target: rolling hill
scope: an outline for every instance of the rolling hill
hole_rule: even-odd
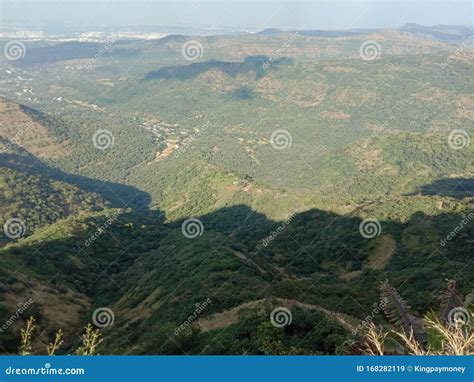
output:
[[[112,312],[113,324],[103,328],[102,354],[330,354],[351,352],[347,345],[355,330],[379,302],[378,285],[388,279],[420,314],[434,307],[447,278],[457,280],[461,293],[470,293],[474,274],[472,217],[474,157],[470,138],[474,130],[472,49],[465,47],[457,54],[447,42],[425,37],[430,32],[411,25],[401,30],[361,31],[354,33],[300,33],[272,30],[257,34],[200,37],[172,36],[156,41],[115,41],[107,45],[27,43],[28,60],[9,63],[0,73],[0,140],[1,225],[18,218],[25,228],[19,237],[0,237],[0,321],[7,321],[24,301],[35,301],[0,337],[0,351],[10,353],[17,351],[17,331],[27,315],[34,314],[44,330],[33,346],[38,354],[56,329],[62,328],[67,336],[62,352],[74,352],[82,327],[101,311]],[[291,324],[282,328],[270,324],[269,318],[277,307],[291,311]],[[375,59],[365,59],[359,49],[367,40],[380,48]],[[200,55],[187,58],[183,45],[191,41]],[[381,313],[374,320],[386,325]]]

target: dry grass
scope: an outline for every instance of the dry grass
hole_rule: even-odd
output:
[[[403,342],[408,352],[408,354],[417,355],[423,355],[428,353],[423,350],[423,349],[416,339],[414,338],[413,331],[411,331],[409,335],[407,335],[403,332],[397,331],[390,331],[394,334],[400,338]]]
[[[365,349],[367,354],[372,355],[384,355],[384,343],[388,334],[383,332],[382,328],[377,328],[374,323],[370,323],[366,336]]]
[[[474,98],[464,97],[459,97],[459,98],[456,104],[456,108],[458,116],[461,118],[470,119],[468,120],[474,121]]]
[[[19,350],[19,354],[22,355],[30,355],[32,350],[32,335],[36,327],[35,322],[34,316],[30,316],[27,321],[26,324],[25,328],[21,328],[21,341]]]
[[[61,329],[59,329],[56,333],[54,342],[50,343],[47,347],[47,352],[49,356],[55,355],[56,352],[63,343],[64,342],[62,338],[63,338],[63,333]]]
[[[67,141],[61,142],[49,132],[48,128],[35,121],[21,109],[18,104],[0,99],[0,109],[2,112],[0,115],[0,137],[24,148],[36,156],[41,158],[56,159],[68,154],[69,150]]]
[[[474,335],[469,325],[456,326],[445,324],[438,319],[427,316],[423,320],[426,326],[440,341],[440,346],[434,346],[431,344],[424,346],[415,339],[413,332],[407,333],[397,330],[392,330],[386,333],[382,328],[378,328],[373,324],[370,325],[365,336],[365,348],[366,354],[373,355],[382,355],[387,354],[385,346],[387,337],[392,334],[397,338],[401,340],[401,345],[406,349],[406,353],[412,355],[474,355]]]
[[[93,355],[97,354],[97,349],[98,345],[102,342],[101,335],[98,329],[94,330],[90,322],[85,328],[85,333],[81,336],[82,342],[82,346],[79,347],[76,352],[77,355]]]
[[[320,113],[320,116],[326,119],[344,120],[348,120],[351,119],[351,115],[347,114],[342,111],[325,111]]]
[[[74,352],[78,355],[93,355],[97,354],[97,348],[103,340],[99,329],[94,329],[90,322],[85,328],[84,334],[82,334],[81,339],[82,345]],[[21,329],[20,333],[21,337],[20,340],[19,355],[41,354],[39,351],[33,351],[33,334],[36,328],[36,319],[31,315],[26,322],[25,327]],[[46,347],[46,351],[49,356],[55,355],[62,344],[64,343],[63,338],[63,332],[60,328],[55,334],[54,341],[49,343]]]
[[[377,247],[373,253],[369,255],[366,266],[367,268],[380,270],[385,268],[392,258],[396,250],[396,241],[389,235],[382,235],[378,241]]]
[[[443,352],[433,352],[430,354],[468,355],[474,355],[474,335],[469,325],[444,325],[438,320],[427,317],[425,320],[426,327],[437,333],[442,339],[442,346]]]

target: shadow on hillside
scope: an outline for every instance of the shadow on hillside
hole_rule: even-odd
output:
[[[421,195],[437,195],[450,197],[458,199],[462,199],[466,197],[474,197],[474,178],[444,178],[436,181],[428,185],[421,186]]]
[[[57,223],[51,232],[57,237],[60,229],[68,233],[64,238],[47,241],[43,230],[40,255],[35,255],[39,244],[34,238],[2,249],[2,258],[12,265],[10,270],[3,267],[0,273],[1,293],[28,291],[41,280],[48,280],[48,293],[64,297],[69,289],[93,302],[89,313],[84,313],[73,329],[79,332],[90,318],[93,310],[101,306],[108,306],[116,313],[113,331],[107,331],[108,352],[115,352],[125,337],[127,348],[142,348],[145,354],[170,353],[179,354],[180,349],[160,347],[180,322],[184,322],[202,301],[212,301],[200,315],[207,317],[248,302],[277,297],[320,306],[330,311],[347,314],[357,323],[373,310],[379,299],[379,282],[388,279],[412,306],[414,312],[425,312],[428,306],[435,306],[446,279],[458,279],[463,294],[472,286],[465,282],[474,276],[474,264],[467,262],[466,255],[474,250],[468,239],[474,234],[472,227],[465,226],[465,232],[439,251],[439,241],[460,219],[459,214],[447,214],[431,217],[418,213],[406,224],[380,220],[380,232],[372,238],[364,238],[360,232],[361,219],[314,209],[297,214],[287,221],[276,222],[244,205],[237,205],[193,218],[199,220],[194,229],[185,229],[188,219],[167,223],[154,211],[131,211],[122,214],[105,227],[105,217],[89,217]],[[293,310],[295,326],[306,335],[305,316]],[[11,273],[21,264],[29,277]],[[161,341],[150,341],[150,333],[156,334]],[[55,328],[60,324],[48,319],[48,326]],[[47,308],[35,302],[38,312]],[[5,349],[10,343],[0,341]],[[21,300],[30,295],[22,292]],[[390,247],[390,237],[396,244]]]
[[[187,80],[192,79],[210,70],[216,69],[227,75],[234,77],[238,75],[253,72],[257,78],[263,77],[267,72],[266,68],[270,63],[275,66],[289,64],[293,61],[286,57],[275,59],[262,55],[256,56],[249,56],[245,58],[243,62],[230,62],[215,60],[211,60],[203,62],[199,62],[184,66],[177,65],[173,66],[163,67],[155,71],[150,72],[145,75],[144,80],[163,79],[170,79]]]
[[[247,86],[243,86],[232,92],[228,93],[232,98],[239,100],[246,100],[255,98],[255,94],[251,88]]]
[[[426,312],[427,307],[437,306],[439,291],[444,289],[446,279],[457,279],[462,293],[469,292],[474,274],[474,265],[467,257],[473,250],[474,226],[467,225],[443,247],[439,243],[462,221],[462,214],[448,213],[432,216],[417,212],[406,222],[383,220],[369,228],[362,228],[363,219],[316,209],[295,213],[285,221],[274,221],[245,205],[234,205],[200,216],[192,216],[168,223],[159,212],[144,209],[124,212],[106,226],[106,216],[87,216],[60,222],[50,228],[51,237],[61,238],[48,240],[44,230],[39,238],[32,237],[2,249],[2,257],[11,268],[1,268],[0,275],[3,291],[29,290],[36,280],[47,280],[52,292],[60,295],[70,289],[92,301],[91,311],[100,306],[110,307],[116,314],[114,328],[106,334],[109,344],[127,337],[127,346],[132,349],[148,340],[146,354],[159,353],[162,346],[150,341],[150,333],[165,336],[192,314],[198,303],[209,299],[213,302],[200,314],[204,317],[227,310],[247,302],[276,297],[319,306],[354,317],[356,322],[367,316],[379,301],[379,283],[387,279],[412,306],[415,313]],[[21,264],[28,277],[12,276]],[[294,316],[295,324],[304,330],[304,317]],[[84,320],[90,320],[91,314],[84,314]],[[57,233],[62,230],[66,233],[62,236]],[[39,248],[41,255],[34,255]],[[78,328],[86,323],[80,321]]]
[[[444,279],[453,278],[463,272],[463,279],[472,279],[474,264],[466,265],[466,255],[472,251],[474,227],[468,225],[444,247],[439,243],[462,219],[461,214],[442,214],[430,217],[418,211],[406,224],[388,220],[364,229],[360,218],[340,215],[315,209],[295,214],[286,221],[274,221],[244,205],[236,205],[204,215],[166,223],[161,212],[147,210],[123,212],[89,245],[84,244],[104,223],[106,217],[82,217],[71,222],[68,230],[62,222],[53,231],[64,229],[68,232],[78,232],[63,239],[46,242],[42,239],[42,256],[29,258],[37,244],[32,240],[5,250],[14,252],[17,261],[24,259],[34,272],[45,277],[53,276],[91,297],[116,301],[147,275],[151,277],[140,288],[142,294],[150,293],[158,286],[183,298],[181,305],[189,304],[199,295],[212,294],[219,302],[216,307],[217,311],[237,305],[249,299],[249,293],[259,297],[301,298],[305,302],[339,306],[339,301],[349,296],[360,304],[340,308],[346,313],[358,316],[361,306],[369,306],[377,297],[377,284],[387,278],[395,285],[405,285],[400,291],[416,297],[411,302],[415,309],[424,309],[425,300],[438,297],[431,294],[443,287]],[[99,279],[92,290],[88,284],[96,279],[101,272],[115,280],[111,285],[108,277]],[[62,275],[57,275],[57,270],[66,267]],[[175,308],[163,306],[160,310],[167,311]],[[201,291],[195,291],[195,285],[200,285]],[[70,256],[77,259],[71,263]]]
[[[80,187],[86,191],[98,193],[115,208],[130,208],[147,209],[152,199],[149,194],[131,186],[107,181],[98,180],[79,175],[67,173],[57,168],[53,168],[25,150],[18,147],[15,149],[21,153],[21,155],[12,153],[4,153],[0,154],[0,162],[2,166],[26,173],[44,178],[65,182]]]

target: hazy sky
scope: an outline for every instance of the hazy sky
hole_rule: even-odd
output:
[[[100,26],[151,25],[161,26],[218,27],[223,26],[241,28],[249,27],[264,28],[270,27],[312,29],[334,29],[386,27],[397,27],[409,22],[413,22],[425,25],[446,24],[473,25],[473,2],[456,0],[434,1],[415,0],[411,1],[387,1],[383,0],[365,1],[256,1],[235,1],[229,0],[213,1],[139,1],[106,0],[98,1],[86,0],[78,1],[65,0],[59,1],[41,1],[1,0],[1,21],[5,24],[21,22],[23,24],[48,23],[87,27]]]

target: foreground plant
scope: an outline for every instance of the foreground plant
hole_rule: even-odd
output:
[[[82,341],[82,345],[77,349],[76,354],[81,355],[93,355],[97,354],[97,346],[104,340],[100,339],[101,335],[98,328],[95,331],[90,323],[85,327],[85,333],[81,337]]]
[[[47,347],[47,352],[49,356],[55,355],[55,354],[58,349],[63,343],[64,342],[62,338],[63,338],[63,333],[61,329],[59,329],[56,333],[54,342],[50,343]]]
[[[35,323],[35,319],[32,315],[27,319],[25,328],[22,328],[20,332],[21,334],[21,343],[19,349],[19,354],[22,355],[30,355],[32,350],[32,335],[36,327]]]
[[[423,320],[429,333],[429,339],[427,346],[423,347],[415,338],[412,332],[408,335],[403,332],[395,331],[391,331],[400,338],[407,349],[409,354],[416,355],[470,355],[474,354],[474,334],[469,330],[460,326],[445,325],[436,317],[432,314],[427,314]]]
[[[90,323],[85,327],[85,331],[81,336],[82,345],[74,352],[78,355],[93,355],[97,354],[97,348],[102,341],[99,329],[94,329]],[[20,355],[28,355],[32,354],[32,343],[33,345],[32,337],[33,333],[36,328],[36,319],[31,315],[26,322],[25,327],[21,329],[21,339],[20,346],[18,351]],[[48,355],[52,356],[56,354],[58,350],[64,342],[63,338],[64,334],[60,328],[55,334],[54,340],[47,345],[46,350]]]
[[[370,323],[368,327],[366,335],[365,352],[370,355],[384,355],[384,344],[387,337],[388,333],[384,332],[382,328],[377,328],[374,323]]]
[[[441,312],[439,316],[433,312],[428,313],[421,319],[414,316],[409,312],[410,308],[396,290],[387,282],[381,284],[381,298],[386,316],[398,328],[387,331],[371,323],[365,335],[365,353],[375,355],[380,355],[401,352],[414,355],[474,355],[474,336],[471,323],[472,311],[470,299],[463,300],[457,291],[455,281],[450,280],[446,291],[441,297]]]

